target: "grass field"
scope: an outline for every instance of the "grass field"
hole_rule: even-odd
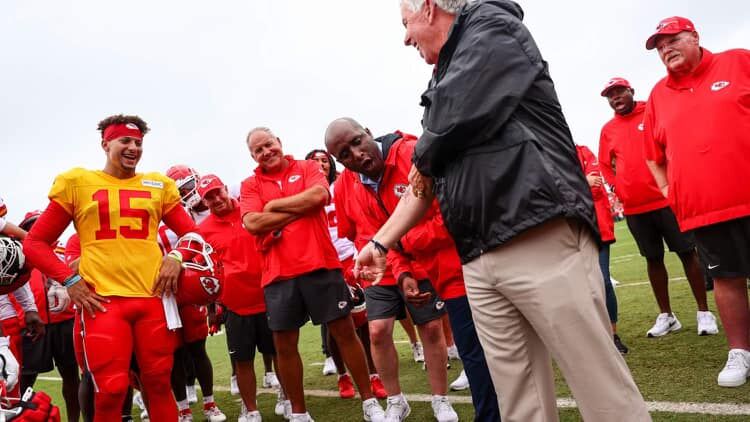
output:
[[[717,387],[716,377],[725,362],[727,350],[723,331],[717,336],[700,337],[696,334],[695,305],[678,258],[669,253],[666,260],[671,282],[672,309],[683,324],[683,330],[658,339],[649,339],[644,335],[653,323],[658,311],[646,278],[645,262],[639,255],[634,242],[623,222],[616,225],[617,242],[611,248],[611,269],[613,277],[621,283],[616,290],[620,312],[619,333],[631,350],[625,358],[646,401],[717,403],[750,403],[750,385],[732,389]],[[343,400],[336,397],[322,397],[321,390],[336,392],[336,377],[324,377],[321,372],[323,356],[320,352],[319,328],[308,325],[302,329],[300,345],[305,365],[305,389],[317,393],[307,398],[308,408],[316,421],[361,421],[361,406],[359,400]],[[231,421],[238,419],[239,405],[237,398],[228,394],[230,370],[224,335],[209,338],[208,345],[214,366],[217,401]],[[405,334],[398,328],[397,335],[401,366],[401,379],[403,391],[408,394],[429,394],[424,371],[413,360]],[[656,421],[749,421],[750,414],[731,416],[722,415],[655,412],[651,414]],[[258,402],[265,421],[283,420],[272,413],[276,395],[261,394]],[[410,420],[417,421],[433,420],[429,402],[413,402]],[[53,379],[44,379],[37,382],[36,387],[49,393],[56,404],[61,405],[60,383]],[[473,420],[473,410],[470,404],[454,404],[462,420]],[[560,409],[561,420],[576,421],[582,419],[575,408]],[[572,397],[563,379],[558,375],[557,380],[558,397],[566,398]],[[448,375],[451,381],[460,373],[461,363],[453,363]],[[709,292],[709,306],[715,311],[713,294]],[[200,406],[195,405],[192,410],[199,421]],[[457,397],[468,397],[468,392],[450,394]],[[53,372],[46,375],[50,378],[58,376]]]

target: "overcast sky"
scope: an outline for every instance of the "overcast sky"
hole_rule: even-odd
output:
[[[398,128],[419,135],[421,111],[418,100],[432,72],[414,49],[404,47],[398,0],[346,0],[144,1],[3,0],[0,4],[0,133],[0,194],[8,204],[10,221],[18,222],[26,211],[46,206],[46,195],[55,175],[72,167],[103,168],[104,159],[95,125],[103,118],[115,113],[139,114],[151,125],[139,171],[165,171],[171,164],[186,163],[205,173],[214,172],[230,184],[237,184],[255,168],[243,141],[247,130],[258,125],[270,126],[281,138],[286,151],[300,158],[312,148],[321,147],[324,128],[334,117],[353,116],[378,135]],[[643,44],[661,18],[678,14],[691,18],[699,30],[702,45],[714,51],[747,46],[750,39],[750,8],[745,1],[663,0],[597,1],[521,0],[526,22],[548,63],[575,141],[595,150],[602,125],[612,114],[599,92],[609,76],[625,76],[635,85],[636,97],[645,99],[652,85],[666,73],[655,52],[646,51]]]

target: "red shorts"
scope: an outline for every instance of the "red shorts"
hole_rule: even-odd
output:
[[[205,306],[187,305],[179,308],[179,312],[183,327],[180,331],[182,344],[187,344],[206,339],[208,335],[207,310]]]
[[[133,353],[135,353],[144,385],[151,379],[168,377],[171,372],[173,357],[177,342],[176,333],[168,329],[161,299],[152,297],[144,298],[108,297],[111,302],[103,304],[108,312],[96,312],[95,318],[84,312],[81,325],[83,333],[83,355],[86,366],[91,374],[96,392],[115,393],[126,390],[129,384],[129,371]]]

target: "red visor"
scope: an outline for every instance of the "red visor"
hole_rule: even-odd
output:
[[[694,24],[689,19],[677,16],[672,17],[666,18],[660,21],[656,28],[656,32],[649,37],[646,42],[646,49],[650,50],[655,48],[656,39],[660,35],[671,35],[686,31],[696,31]]]
[[[106,141],[110,141],[122,137],[131,137],[143,140],[143,135],[138,126],[132,123],[120,123],[118,124],[113,124],[106,127],[103,133],[103,139]]]

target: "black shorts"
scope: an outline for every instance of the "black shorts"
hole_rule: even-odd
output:
[[[272,332],[268,326],[267,316],[265,312],[261,313],[243,316],[227,310],[225,323],[227,344],[230,357],[233,361],[251,361],[254,359],[256,347],[260,353],[274,355],[275,351]]]
[[[681,233],[677,221],[670,206],[639,214],[626,216],[626,221],[639,249],[641,255],[648,259],[662,259],[664,255],[664,243],[665,241],[670,251],[680,254],[695,249],[695,241],[692,233]]]
[[[295,278],[271,283],[264,288],[264,295],[267,309],[268,325],[272,331],[281,331],[297,329],[305,324],[309,317],[316,325],[336,320],[350,314],[351,305],[351,293],[344,280],[341,270],[328,270],[322,269]]]
[[[441,318],[446,311],[444,302],[437,294],[429,280],[425,279],[419,281],[419,288],[421,292],[432,292],[432,298],[430,302],[420,307],[416,307],[405,300],[402,290],[397,286],[371,286],[365,289],[365,293],[367,316],[369,321],[394,317],[397,319],[402,319],[406,317],[406,307],[408,309],[413,321],[417,325],[421,325],[436,319]]]
[[[745,278],[750,277],[750,217],[741,218],[698,228],[693,231],[701,261],[706,267],[708,274],[714,278]]]
[[[72,318],[65,321],[45,325],[46,331],[44,336],[33,343],[29,337],[23,337],[23,360],[22,375],[32,375],[51,371],[54,367],[63,368],[77,365],[73,345],[73,324],[74,320]]]

